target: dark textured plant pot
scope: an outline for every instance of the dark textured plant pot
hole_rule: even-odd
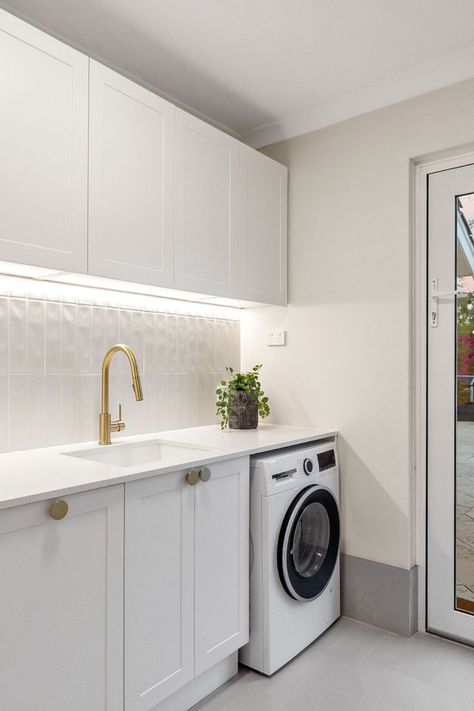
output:
[[[258,404],[249,392],[237,391],[232,400],[230,409],[229,420],[229,427],[232,429],[254,429],[258,427]]]

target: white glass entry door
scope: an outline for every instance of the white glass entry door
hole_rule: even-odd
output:
[[[428,473],[427,552],[427,626],[429,630],[474,645],[474,277],[474,165],[429,175],[428,192],[428,403],[427,469]]]

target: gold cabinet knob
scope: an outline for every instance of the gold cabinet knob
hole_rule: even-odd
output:
[[[60,520],[64,518],[67,514],[69,509],[68,503],[63,500],[57,500],[50,506],[50,516],[55,520]]]
[[[211,472],[209,468],[210,467],[203,467],[199,472],[199,478],[204,482],[208,482],[211,477]]]
[[[196,469],[194,469],[187,473],[186,478],[188,484],[192,486],[196,485],[198,482],[200,478],[200,471]]]

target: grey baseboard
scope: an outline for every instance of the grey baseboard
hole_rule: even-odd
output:
[[[344,554],[341,557],[341,599],[342,615],[406,636],[412,636],[417,631],[417,567],[408,570]]]

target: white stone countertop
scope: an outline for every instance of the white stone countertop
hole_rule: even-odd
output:
[[[0,454],[0,509],[139,479],[221,461],[268,451],[337,435],[337,430],[330,429],[263,424],[255,430],[222,430],[216,425],[168,431],[150,434],[116,438],[112,445],[100,446],[93,442],[34,449]],[[203,450],[197,459],[196,451],[189,453],[180,453],[170,458],[138,465],[122,466],[69,455],[94,450],[99,453],[117,449],[128,443],[152,442],[156,440],[186,445]]]

